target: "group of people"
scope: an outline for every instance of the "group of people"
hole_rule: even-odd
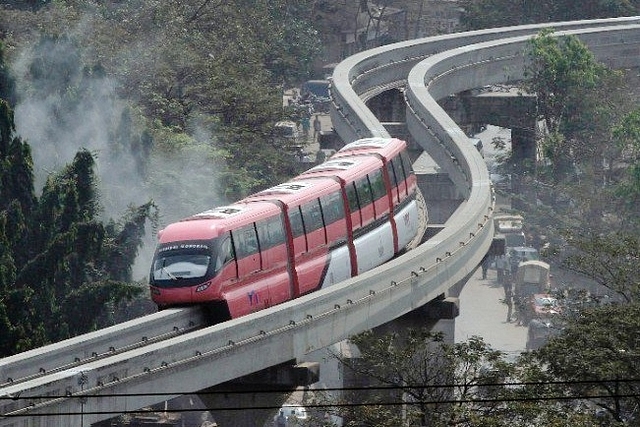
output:
[[[288,100],[289,107],[293,108],[295,119],[302,129],[305,140],[308,140],[310,135],[311,127],[313,124],[313,141],[317,143],[322,127],[318,114],[315,114],[315,110],[313,102],[312,95],[307,94],[307,97],[301,97],[294,91],[294,96]],[[311,119],[313,116],[313,123],[311,123]]]
[[[310,116],[304,115],[300,118],[300,122],[303,132],[304,137],[307,141],[309,139],[311,124],[310,120]],[[318,139],[322,128],[320,118],[315,114],[313,122],[313,142],[319,142]]]
[[[518,269],[519,261],[515,256],[508,259],[505,255],[493,256],[487,254],[483,259],[481,264],[482,274],[482,279],[486,279],[488,270],[493,263],[497,273],[497,282],[503,286],[505,296],[503,301],[507,306],[507,314],[506,321],[510,322],[515,320],[519,325],[523,323],[520,314],[524,308],[524,304],[515,297],[513,291],[513,287]],[[515,301],[518,308],[514,314],[513,308]]]

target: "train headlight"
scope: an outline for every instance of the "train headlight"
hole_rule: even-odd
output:
[[[204,291],[211,285],[211,282],[207,282],[203,284],[197,286],[195,290],[196,293]]]
[[[152,287],[150,289],[152,295],[160,295],[161,293],[161,292],[158,288]]]

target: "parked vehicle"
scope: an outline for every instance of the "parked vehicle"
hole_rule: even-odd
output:
[[[274,135],[277,137],[282,138],[288,141],[294,145],[298,143],[300,138],[298,127],[296,123],[292,121],[278,121],[274,126]]]
[[[330,91],[330,80],[308,80],[301,86],[300,95],[303,102],[311,102],[316,112],[328,112],[331,100]]]
[[[519,264],[513,285],[514,287],[514,295],[519,298],[526,297],[533,294],[545,293],[549,291],[550,285],[550,265],[544,262],[537,260],[533,260],[531,261],[524,261]]]
[[[563,329],[558,322],[554,322],[548,319],[534,319],[529,322],[526,345],[526,350],[536,350],[543,346],[547,342],[549,338],[560,333]]]
[[[279,409],[278,414],[274,415],[273,426],[276,427],[287,427],[297,425],[295,426],[303,425],[305,421],[309,419],[307,411],[305,407],[301,405],[295,404],[285,404]]]
[[[536,248],[530,247],[507,247],[507,257],[511,263],[511,260],[516,260],[518,265],[523,262],[532,261],[537,261],[541,259],[539,253]]]
[[[562,309],[557,298],[550,294],[534,294],[529,297],[529,311],[531,318],[542,319],[549,319],[556,315],[561,313]]]
[[[526,246],[526,238],[523,231],[524,225],[524,218],[519,215],[498,215],[494,217],[494,233],[498,236],[504,236],[505,242],[505,255],[509,255],[509,250],[513,248]]]

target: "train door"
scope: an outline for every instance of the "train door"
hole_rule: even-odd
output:
[[[345,190],[349,207],[350,216],[351,216],[352,229],[355,231],[362,227],[362,218],[357,194],[356,189],[354,183],[350,183],[345,186]]]
[[[397,189],[399,197],[398,202],[409,194],[409,190],[407,184],[407,175],[406,175],[401,156],[399,155],[390,161],[391,165],[392,165],[397,185]]]
[[[301,294],[307,293],[315,289],[320,285],[321,279],[328,261],[328,255],[327,236],[322,215],[319,199],[315,198],[301,205],[300,209],[302,216],[302,222],[307,243],[307,251],[297,260],[296,267],[299,283],[299,289]]]
[[[218,278],[217,280],[224,287],[237,279],[238,275],[236,259],[232,242],[231,237],[228,233],[222,240],[218,251],[217,252],[214,270],[214,275]]]
[[[262,266],[255,224],[253,223],[247,225],[231,231],[237,261],[238,273],[238,280],[233,286],[229,286],[224,292],[228,305],[230,313],[233,318],[259,310],[267,306],[269,298],[267,286],[263,286],[257,278]]]
[[[355,185],[357,198],[359,204],[362,223],[362,227],[365,227],[375,221],[375,211],[373,203],[373,196],[367,176],[365,176],[355,181]]]
[[[281,216],[279,215],[256,222],[256,227],[258,234],[260,252],[262,259],[262,269],[260,274],[261,280],[265,282],[269,292],[268,304],[272,306],[293,298],[290,273],[288,266],[288,250],[286,244],[284,227]]]

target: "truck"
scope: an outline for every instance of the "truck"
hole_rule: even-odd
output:
[[[524,261],[519,264],[513,285],[514,287],[514,296],[518,298],[526,298],[534,294],[544,294],[549,292],[550,286],[550,267],[548,263],[536,259],[531,261]]]
[[[524,225],[524,218],[520,215],[496,215],[494,218],[494,234],[497,236],[504,236],[505,244],[505,252],[508,253],[510,248],[521,247],[526,247],[526,239],[523,231]]]

